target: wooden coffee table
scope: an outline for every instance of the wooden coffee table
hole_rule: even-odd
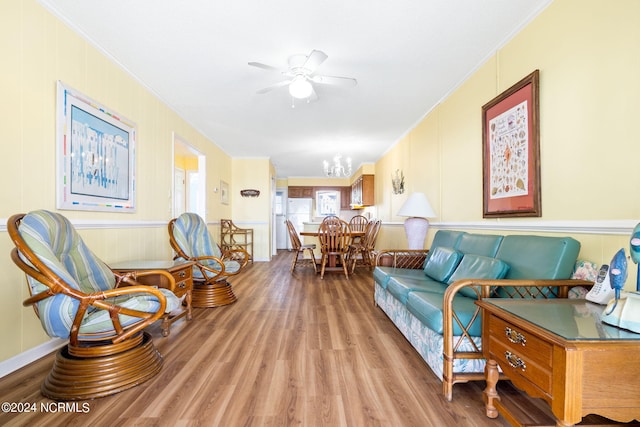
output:
[[[159,270],[167,271],[174,277],[176,286],[174,292],[177,297],[185,296],[183,307],[170,313],[165,314],[162,319],[162,336],[168,336],[170,332],[170,325],[181,318],[186,316],[187,321],[192,319],[192,291],[193,287],[192,268],[195,262],[189,261],[126,261],[110,265],[110,268],[118,274],[137,273]],[[142,284],[162,288],[169,288],[168,278],[159,274],[133,278]]]
[[[542,398],[548,403],[558,426],[570,426],[580,422],[587,414],[597,414],[616,421],[627,422],[640,419],[640,335],[601,323],[600,317],[604,307],[596,305],[585,300],[567,299],[535,300],[499,299],[495,298],[475,302],[483,309],[482,319],[483,331],[483,353],[487,361],[485,372],[487,384],[484,393],[487,417],[496,418],[500,412],[511,424],[519,424],[513,416],[513,411],[502,401],[495,387],[500,376],[498,366],[514,385],[532,397]]]

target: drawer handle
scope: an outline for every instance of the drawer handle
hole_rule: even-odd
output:
[[[520,358],[514,354],[509,351],[505,351],[505,357],[510,366],[516,369],[522,369],[522,371],[526,371],[526,365],[524,361]]]
[[[184,271],[180,271],[178,274],[179,277],[182,278],[186,277],[186,272]]]
[[[505,334],[508,339],[511,343],[518,344],[522,344],[522,346],[526,346],[526,337],[522,334],[521,333],[514,330],[509,327],[505,327]]]
[[[183,289],[186,288],[186,282],[182,281],[184,282],[179,282],[177,285],[178,287]]]

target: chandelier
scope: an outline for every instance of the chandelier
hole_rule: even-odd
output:
[[[352,170],[352,163],[350,158],[345,158],[346,166],[343,166],[341,161],[342,155],[338,154],[333,158],[333,162],[332,166],[326,159],[323,163],[324,167],[324,172],[327,177],[347,177],[351,176]]]

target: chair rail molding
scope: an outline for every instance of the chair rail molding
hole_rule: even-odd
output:
[[[459,222],[430,222],[430,227],[437,229],[470,230],[514,231],[525,232],[542,232],[603,235],[630,235],[640,220],[609,220],[575,221],[564,220],[552,221],[481,221]],[[403,226],[403,222],[384,222],[383,225]]]

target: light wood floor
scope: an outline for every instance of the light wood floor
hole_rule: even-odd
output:
[[[382,311],[373,305],[373,282],[370,271],[360,270],[348,281],[341,273],[329,272],[322,281],[309,267],[298,267],[294,275],[289,272],[290,253],[284,251],[269,263],[255,263],[232,283],[239,300],[234,305],[212,309],[196,309],[192,321],[181,320],[173,325],[169,337],[163,338],[155,324],[152,330],[155,345],[164,356],[164,368],[155,378],[137,387],[113,396],[59,408],[55,413],[43,413],[39,404],[52,402],[40,396],[39,387],[52,364],[52,356],[48,356],[0,380],[0,402],[36,403],[36,413],[9,414],[0,412],[0,425],[39,425],[233,426],[498,426],[508,425],[503,419],[491,420],[485,417],[481,393],[484,382],[455,385],[452,403],[442,398],[440,382]]]

